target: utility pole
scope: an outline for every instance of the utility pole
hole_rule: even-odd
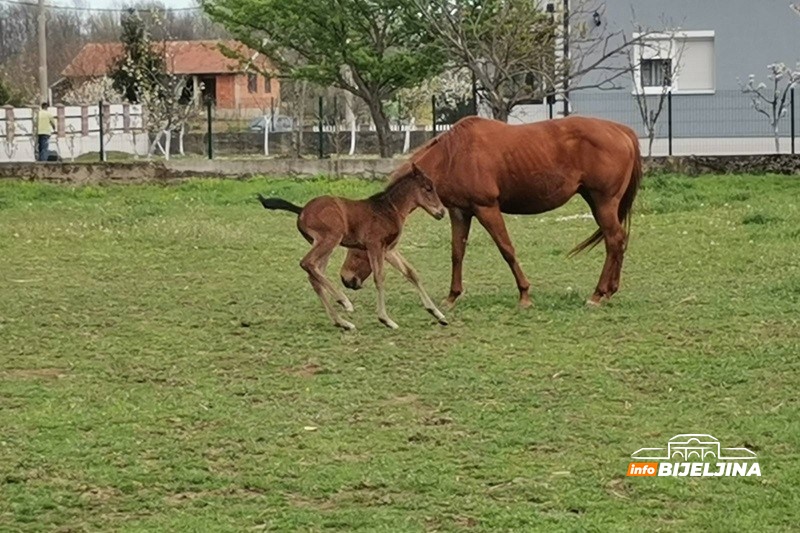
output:
[[[44,0],[38,0],[38,37],[39,59],[39,79],[40,101],[45,102],[49,100],[49,88],[47,76],[47,58],[46,35],[46,17]]]

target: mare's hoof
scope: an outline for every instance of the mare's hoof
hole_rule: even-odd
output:
[[[388,318],[379,318],[380,322],[386,326],[392,329],[398,329],[399,327],[395,322]]]
[[[518,307],[521,309],[527,309],[531,307],[532,307],[533,303],[530,299],[524,299],[519,301]]]
[[[352,303],[348,300],[344,300],[346,301],[338,301],[339,304],[346,312],[351,313],[354,311],[354,307]]]
[[[599,298],[595,299],[595,297],[592,297],[592,298],[586,301],[586,306],[592,308],[600,307],[602,302]]]

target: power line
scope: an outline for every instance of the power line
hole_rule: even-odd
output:
[[[199,6],[177,8],[160,7],[140,8],[97,8],[48,4],[44,6],[47,10],[61,10],[87,12],[105,12],[124,13],[132,11],[141,12],[150,12],[154,10],[163,11],[194,11],[203,9]],[[2,2],[7,4],[31,7],[38,7],[38,3],[32,1],[20,0],[0,0]]]

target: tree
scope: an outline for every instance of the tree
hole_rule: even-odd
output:
[[[800,62],[797,66],[797,70],[793,71],[783,63],[774,63],[767,66],[770,73],[768,77],[770,83],[769,87],[763,82],[756,85],[755,75],[751,74],[746,84],[739,81],[742,92],[750,97],[753,108],[767,118],[773,130],[776,154],[780,152],[780,131],[779,127],[781,119],[787,114],[790,103],[789,97],[792,89],[800,83]]]
[[[111,74],[114,81],[113,87],[121,92],[125,99],[144,106],[146,119],[144,125],[146,131],[155,133],[147,156],[151,156],[159,147],[168,160],[170,156],[172,132],[178,130],[183,134],[185,125],[196,112],[197,108],[196,103],[192,97],[187,95],[189,89],[187,77],[174,74],[174,54],[176,49],[170,46],[169,32],[164,28],[163,12],[150,11],[147,21],[138,12],[131,10],[122,22],[122,38],[124,51]],[[163,37],[161,41],[155,41],[150,38],[153,30]],[[167,139],[164,147],[160,144],[163,137]]]
[[[658,121],[661,116],[674,82],[679,76],[684,47],[684,42],[678,43],[675,37],[675,30],[667,30],[658,35],[654,34],[646,41],[641,42],[634,46],[630,58],[630,68],[634,90],[634,97],[640,117],[647,133],[648,141],[648,156],[652,156],[652,149],[656,134]],[[645,86],[643,71],[645,65],[649,65],[650,80],[650,84]],[[646,31],[639,26],[637,34],[642,34]],[[652,78],[660,76],[660,80]]]
[[[263,53],[273,61],[283,76],[313,82],[323,86],[335,86],[351,93],[366,103],[376,127],[381,156],[390,156],[389,123],[384,106],[398,90],[416,85],[441,69],[444,60],[439,52],[413,22],[414,13],[407,0],[204,0],[203,7],[208,14],[249,47]]]
[[[455,67],[467,67],[474,75],[480,88],[481,95],[491,108],[494,118],[505,121],[516,104],[543,100],[544,96],[560,94],[565,98],[568,91],[587,88],[614,89],[630,69],[626,57],[629,47],[637,41],[630,39],[621,31],[611,31],[603,21],[604,3],[593,0],[575,0],[569,12],[547,12],[545,0],[408,0],[415,5],[426,31],[438,44]],[[564,54],[565,44],[564,26],[568,28],[568,54]]]
[[[6,84],[2,78],[0,78],[0,106],[10,105],[13,100],[13,95],[10,89]]]
[[[114,80],[109,77],[104,76],[99,78],[92,79],[82,84],[67,90],[62,97],[63,103],[70,105],[78,105],[95,104],[100,101],[115,104],[125,103],[125,97],[114,86]]]
[[[152,93],[159,78],[165,71],[164,59],[154,47],[147,24],[137,11],[130,9],[128,13],[122,18],[120,39],[123,45],[124,52],[118,59],[112,69],[110,75],[114,82],[113,87],[122,94],[128,102],[139,103],[143,94]]]

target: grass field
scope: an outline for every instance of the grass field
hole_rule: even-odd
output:
[[[622,531],[792,531],[800,521],[800,268],[800,179],[772,176],[682,178],[647,178],[639,198],[619,294],[599,310],[583,306],[596,284],[603,258],[600,250],[569,260],[564,254],[595,229],[581,201],[537,217],[507,217],[508,227],[531,284],[535,307],[519,311],[512,276],[485,232],[475,225],[466,260],[464,297],[441,328],[423,311],[412,288],[393,270],[387,276],[387,308],[402,328],[391,332],[376,320],[374,285],[353,294],[355,333],[333,329],[297,263],[307,248],[290,213],[265,212],[253,198],[257,190],[301,202],[325,192],[359,197],[377,191],[381,184],[358,181],[193,181],[177,186],[68,187],[14,182],[0,183],[0,530],[17,531]],[[642,447],[658,447],[678,433],[709,433],[728,446],[745,446],[759,453],[761,478],[626,478],[631,453]],[[413,214],[400,246],[437,302],[446,295],[449,282],[449,226],[420,212]],[[332,259],[329,276],[337,281],[342,252]]]

